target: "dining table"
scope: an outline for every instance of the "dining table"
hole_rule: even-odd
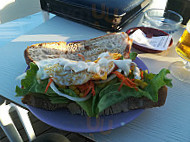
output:
[[[105,131],[88,132],[78,131],[79,134],[98,142],[124,142],[128,141],[135,142],[145,142],[149,141],[160,142],[164,141],[169,142],[186,142],[190,141],[190,84],[178,80],[170,74],[167,77],[172,79],[173,88],[168,87],[167,98],[164,106],[147,109],[144,109],[140,115],[132,120],[125,124],[122,124],[116,128]],[[27,105],[23,104],[20,97],[15,97],[15,87],[20,85],[19,75],[23,74],[27,67],[24,57],[24,50],[29,46],[33,44],[47,42],[66,41],[86,40],[107,34],[107,32],[92,28],[85,25],[68,20],[58,16],[56,16],[45,22],[34,29],[20,36],[4,46],[0,48],[0,96],[22,107],[30,110]],[[149,72],[158,73],[163,68],[168,68],[171,63],[182,60],[175,51],[175,46],[184,30],[184,26],[182,24],[175,33],[172,34],[173,44],[170,48],[160,53],[147,53],[136,50],[132,48],[132,51],[138,52],[138,57],[148,68]],[[134,20],[125,26],[121,31],[124,32],[133,27],[141,26],[143,16],[143,12]],[[74,122],[77,126],[77,122]]]

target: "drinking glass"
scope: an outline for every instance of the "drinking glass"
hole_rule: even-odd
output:
[[[169,34],[174,33],[178,28],[182,22],[183,21],[183,17],[179,14],[174,11],[170,10],[160,9],[147,9],[149,10],[145,11],[143,20],[142,25],[146,27],[149,27],[156,28],[163,31],[167,32]]]
[[[177,53],[184,61],[185,62],[179,61],[175,62],[170,65],[169,68],[172,75],[176,78],[184,82],[190,83],[190,20],[189,20],[186,26],[186,28],[178,42],[175,48],[175,49]]]

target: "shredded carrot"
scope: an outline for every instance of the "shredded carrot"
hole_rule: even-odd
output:
[[[83,97],[87,96],[90,91],[91,91],[91,92],[93,96],[97,93],[95,93],[94,85],[93,81],[90,81],[82,85],[78,85],[77,87],[83,94],[84,92],[84,96]]]
[[[91,80],[91,88],[93,96],[95,96],[96,92],[95,94],[95,89],[94,84]]]
[[[53,80],[52,76],[50,79],[49,77],[49,81],[44,92],[45,94],[47,92],[50,85],[53,81]]]
[[[135,80],[136,79],[132,79],[130,80],[134,82]]]
[[[140,72],[141,80],[144,79],[144,72],[141,70]]]
[[[131,82],[133,81],[128,78],[126,78],[126,79],[131,86],[135,86],[137,85],[133,82]]]
[[[79,58],[80,56],[84,62],[85,61],[85,57],[81,54],[78,54]]]
[[[136,85],[133,81],[126,77],[124,75],[117,71],[115,71],[111,73],[115,74],[115,75],[120,79],[122,80],[121,84],[118,89],[120,92],[121,87],[122,89],[123,84],[124,84],[129,87],[132,88],[134,88],[137,92],[138,90],[138,89]]]
[[[118,91],[120,91],[124,83],[124,81],[122,81],[118,89]]]
[[[86,97],[90,91],[91,90],[90,86],[84,93],[83,97]]]

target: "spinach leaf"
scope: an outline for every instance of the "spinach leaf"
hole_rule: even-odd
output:
[[[80,104],[80,106],[84,111],[85,109],[85,111],[89,117],[94,117],[95,116],[92,110],[92,96],[91,98],[85,101],[81,102],[76,102],[79,106]]]
[[[135,60],[138,54],[135,52],[130,52],[129,56],[131,60]]]
[[[95,89],[96,95],[92,97],[92,112],[95,114],[93,115],[97,117],[99,113],[98,108],[97,106],[100,98],[100,91],[102,90],[107,86],[114,84],[121,81],[118,80],[118,78],[114,78],[114,79],[110,81],[105,83],[97,84],[95,85]]]
[[[114,83],[116,84],[111,84],[102,90],[99,95],[100,97],[100,98],[99,102],[97,106],[98,106],[98,111],[99,113],[103,111],[105,109],[117,103],[121,102],[130,97],[138,97],[136,98],[140,97],[145,96],[151,99],[151,97],[149,93],[144,91],[140,89],[137,91],[133,88],[129,88],[128,86],[124,85],[122,87],[120,91],[118,91],[118,89],[121,83]]]
[[[148,85],[145,89],[145,91],[149,92],[150,96],[151,94],[152,99],[150,99],[154,102],[157,102],[158,100],[158,91],[161,87],[166,85],[170,87],[172,87],[172,83],[171,82],[172,80],[167,78],[166,75],[170,73],[171,72],[167,69],[163,69],[156,75],[153,74],[149,73],[151,74],[147,74],[145,75],[145,79],[148,83]]]

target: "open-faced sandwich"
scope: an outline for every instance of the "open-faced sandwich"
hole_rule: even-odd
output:
[[[93,39],[82,41],[68,43],[64,42],[45,43],[37,44],[28,47],[25,51],[25,56],[26,62],[30,67],[23,76],[24,76],[21,82],[21,87],[17,86],[16,89],[17,96],[23,96],[22,101],[25,104],[48,110],[53,110],[63,108],[67,108],[74,114],[88,115],[89,117],[93,117],[101,115],[108,115],[123,112],[134,109],[156,107],[164,105],[167,94],[167,86],[172,87],[171,80],[165,76],[170,72],[166,69],[163,69],[157,74],[148,73],[148,70],[142,71],[133,60],[136,54],[130,52],[132,42],[129,38],[127,34],[122,32],[123,33],[113,33]]]

